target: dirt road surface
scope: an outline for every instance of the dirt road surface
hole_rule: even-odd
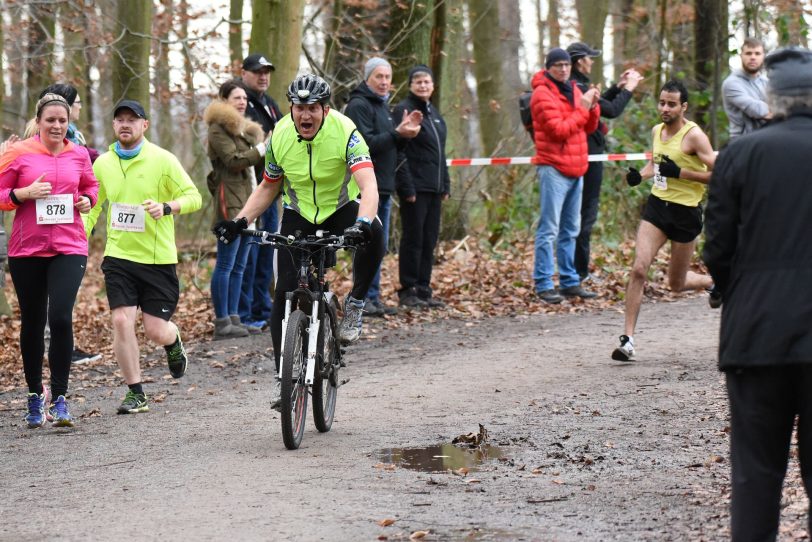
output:
[[[114,415],[124,391],[103,386],[72,389],[72,413],[80,418],[75,430],[23,427],[23,389],[0,395],[0,540],[181,540],[406,540],[426,534],[423,540],[724,540],[728,535],[728,421],[723,381],[715,366],[719,312],[709,310],[703,297],[644,306],[637,336],[639,361],[624,364],[608,358],[623,324],[619,311],[463,321],[452,320],[395,331],[369,327],[365,339],[350,349],[332,432],[320,435],[309,420],[301,449],[287,452],[282,445],[279,416],[267,408],[272,376],[267,337],[189,345],[194,363],[181,381],[170,380],[162,363],[148,369],[151,412],[139,415]],[[795,469],[785,492],[784,536],[802,539],[806,511]],[[474,454],[448,445],[455,436],[478,432],[480,423],[487,430],[489,449]],[[115,371],[110,361],[95,371]]]

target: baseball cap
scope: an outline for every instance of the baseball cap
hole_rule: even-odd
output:
[[[586,44],[582,42],[576,42],[567,47],[567,51],[570,55],[573,61],[579,58],[586,57],[596,57],[601,55],[601,50],[593,49]]]
[[[272,71],[276,71],[274,66],[263,54],[257,53],[248,55],[244,60],[242,66],[245,71],[258,71],[268,67]]]
[[[121,109],[129,109],[138,117],[143,119],[147,119],[146,113],[142,105],[138,101],[126,99],[121,101],[116,105],[113,116],[115,117]]]

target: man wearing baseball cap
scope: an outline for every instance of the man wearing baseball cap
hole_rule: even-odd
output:
[[[252,332],[259,332],[270,318],[272,303],[269,291],[273,276],[273,263],[274,249],[267,246],[252,245],[250,249],[243,280],[238,312],[241,322]],[[269,136],[283,115],[276,101],[266,93],[269,86],[271,72],[275,71],[275,67],[265,55],[260,53],[253,53],[244,58],[241,77],[247,88],[248,104],[244,115],[262,126],[265,136]],[[258,228],[269,231],[276,231],[279,217],[278,203],[274,201],[259,218]],[[264,164],[260,164],[255,167],[256,182],[261,184]]]
[[[185,375],[188,361],[178,327],[170,321],[179,300],[179,285],[175,267],[178,262],[173,215],[191,213],[201,208],[201,197],[196,187],[175,156],[145,139],[144,134],[149,126],[148,114],[138,101],[126,99],[118,103],[114,110],[113,129],[117,140],[94,162],[93,169],[99,183],[98,203],[85,219],[85,230],[89,236],[102,211],[102,203],[107,202],[107,238],[102,268],[113,325],[113,350],[123,377],[129,389],[117,412],[121,414],[148,412],[147,397],[142,387],[138,340],[135,332],[137,309],[141,309],[146,337],[165,348],[170,373],[175,379]]]
[[[590,241],[591,233],[597,218],[602,180],[603,162],[590,162],[587,171],[583,177],[583,186],[581,206],[581,229],[576,241],[574,262],[576,270],[582,281],[589,278],[590,250]],[[616,118],[621,114],[632,97],[632,92],[643,77],[635,70],[631,69],[623,73],[618,83],[610,86],[599,98],[600,116],[606,118]],[[591,82],[589,78],[594,61],[592,59],[601,55],[601,51],[592,48],[582,42],[574,42],[567,49],[572,61],[571,81],[575,82],[581,91],[585,92],[590,88]],[[587,135],[588,154],[603,154],[606,150],[606,135],[609,128],[599,120],[598,129]]]

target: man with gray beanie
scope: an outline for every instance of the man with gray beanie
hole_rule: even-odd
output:
[[[388,245],[391,203],[391,196],[395,188],[395,173],[398,149],[406,141],[413,138],[419,133],[422,113],[416,110],[405,112],[400,119],[393,119],[390,111],[389,104],[392,76],[392,68],[389,62],[379,57],[372,57],[366,63],[364,69],[364,79],[350,94],[350,99],[344,113],[355,122],[356,126],[368,144],[378,184],[379,198],[378,215],[384,227],[384,238]],[[381,316],[395,314],[398,309],[385,306],[380,299],[380,268],[375,276],[367,294],[364,312],[365,316]]]
[[[594,298],[597,294],[584,289],[574,263],[576,240],[579,233],[582,190],[582,179],[588,168],[588,152],[587,135],[597,129],[600,115],[599,88],[593,86],[584,93],[571,79],[571,56],[562,48],[552,48],[547,55],[544,70],[537,72],[532,80],[531,112],[533,123],[540,197],[540,216],[535,238],[535,253],[533,275],[537,297],[547,304],[558,304],[565,298]],[[553,281],[556,259],[558,264],[559,286],[557,290]]]
[[[719,154],[712,175],[706,213],[704,259],[723,298],[718,366],[725,374],[731,414],[731,534],[734,541],[775,540],[778,534],[783,480],[786,472],[793,428],[797,419],[798,456],[807,494],[812,486],[812,292],[812,245],[808,242],[809,218],[812,213],[812,198],[806,166],[812,153],[812,50],[792,47],[776,50],[765,58],[768,80],[767,101],[775,119],[769,125],[731,141]]]

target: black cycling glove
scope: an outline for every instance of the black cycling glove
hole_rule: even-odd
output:
[[[235,220],[223,220],[217,223],[212,229],[212,231],[219,240],[225,244],[228,244],[234,241],[240,234],[240,232],[247,229],[248,225],[246,218],[242,217]]]
[[[642,181],[641,173],[636,169],[634,168],[629,168],[629,170],[626,176],[626,181],[629,186],[632,187],[639,185]]]
[[[681,170],[677,164],[670,159],[667,155],[663,155],[663,156],[659,165],[659,174],[663,177],[676,178],[676,179],[680,178]]]
[[[372,241],[373,234],[371,224],[360,220],[358,220],[351,226],[344,230],[344,236],[348,243],[358,246],[365,245]]]

